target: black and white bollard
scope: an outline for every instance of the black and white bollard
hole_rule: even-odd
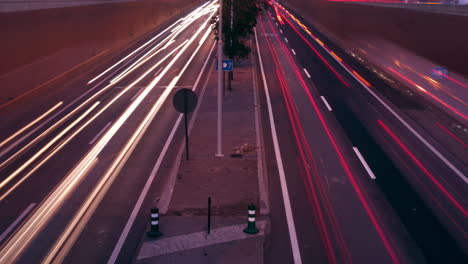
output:
[[[159,230],[159,209],[157,208],[152,208],[151,211],[151,227],[150,231],[147,232],[147,235],[150,237],[156,238],[161,236],[162,234]]]
[[[260,231],[258,230],[260,229],[256,228],[255,219],[255,206],[253,205],[249,205],[248,208],[248,226],[243,231],[248,234],[256,234]]]

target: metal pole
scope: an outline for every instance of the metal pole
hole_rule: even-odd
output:
[[[210,234],[211,226],[211,197],[208,197],[208,220],[207,229],[207,233]]]
[[[185,136],[186,154],[186,159],[188,162],[189,158],[189,150],[188,125],[188,105],[187,90],[184,90],[184,118],[185,132]]]
[[[217,124],[217,152],[215,156],[219,157],[223,157],[222,150],[222,95],[223,91],[222,80],[223,82],[222,73],[223,75],[222,66],[223,49],[222,28],[222,0],[219,0],[219,27],[218,34],[219,32],[218,39],[218,67],[218,101],[217,99],[218,106],[217,113],[218,117]]]

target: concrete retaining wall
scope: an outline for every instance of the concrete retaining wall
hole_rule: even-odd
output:
[[[0,0],[0,12],[12,12],[43,9],[71,7],[87,5],[91,5],[107,3],[127,2],[132,1],[141,1],[139,0]]]
[[[313,23],[317,24],[331,33],[343,43],[353,45],[361,39],[379,39],[392,42],[416,54],[436,63],[447,67],[452,70],[468,77],[468,36],[467,32],[468,20],[468,15],[460,15],[448,14],[411,9],[395,8],[349,3],[345,3],[315,0],[282,0],[281,3],[291,8],[303,17]]]
[[[155,28],[181,12],[188,9],[201,2],[201,0],[143,0],[136,1],[112,3],[88,6],[84,6],[6,13],[0,13],[0,34],[1,38],[0,47],[0,79],[19,71],[27,71],[26,68],[36,66],[46,60],[49,68],[53,68],[54,62],[58,65],[55,69],[48,69],[48,73],[35,72],[34,75],[45,75],[40,80],[47,80],[100,53],[105,50],[111,50],[137,38],[150,30]]]

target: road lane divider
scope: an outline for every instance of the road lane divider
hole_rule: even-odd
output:
[[[286,179],[283,162],[282,160],[280,147],[276,129],[276,125],[274,119],[270,95],[266,78],[261,54],[258,42],[258,38],[256,28],[254,28],[254,33],[256,44],[257,51],[262,78],[265,91],[268,110],[268,114],[273,143],[278,171],[280,180],[281,188],[285,211],[286,216],[286,220],[289,232],[289,236],[292,250],[293,258],[295,264],[301,264],[302,262],[300,251],[298,243],[296,230],[291,205],[288,188],[287,187]]]
[[[89,145],[92,145],[104,132],[111,124],[113,122],[108,122],[99,132],[89,143]]]
[[[297,55],[294,49],[291,49],[292,53],[296,56]]]
[[[0,236],[0,243],[6,238],[8,237],[9,233],[11,233],[14,229],[22,220],[34,207],[37,204],[35,203],[31,203],[15,220]]]
[[[303,68],[303,70],[308,78],[309,78],[310,80],[311,76],[306,68]]]
[[[358,148],[354,147],[353,148],[353,149],[358,158],[362,164],[369,175],[371,179],[375,180],[376,178],[376,177],[368,164],[361,154]]]
[[[7,143],[25,131],[35,124],[43,119],[48,115],[54,111],[63,104],[63,101],[61,101],[48,110],[43,114],[28,124],[23,127],[12,135],[0,143],[0,148],[4,146]]]
[[[332,111],[332,108],[331,107],[324,96],[321,96],[321,98],[324,103],[329,111]]]

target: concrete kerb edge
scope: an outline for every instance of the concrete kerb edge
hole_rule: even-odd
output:
[[[182,140],[179,145],[179,149],[177,153],[175,162],[170,171],[170,174],[168,178],[168,187],[169,185],[168,191],[162,193],[161,198],[158,204],[160,210],[160,214],[166,214],[169,208],[176,181],[177,174],[181,163],[182,155],[184,151],[185,146]],[[192,117],[189,122],[188,129],[188,134],[190,135],[200,107],[203,102],[203,100],[207,85],[212,73],[212,68],[208,67],[209,71],[206,76],[205,80],[203,84],[199,99],[198,104],[193,113]],[[213,55],[210,52],[209,56]]]
[[[259,96],[256,65],[254,58],[255,51],[253,49],[251,54],[252,68],[252,79],[254,99],[254,104],[255,118],[256,130],[257,152],[257,169],[258,185],[260,201],[259,205],[259,209],[260,215],[268,215],[270,211],[269,199],[268,190],[268,178],[267,171],[265,167],[265,153],[263,133],[262,134],[263,128],[261,121],[261,113],[260,109]],[[253,46],[254,41],[251,38],[251,45]]]

